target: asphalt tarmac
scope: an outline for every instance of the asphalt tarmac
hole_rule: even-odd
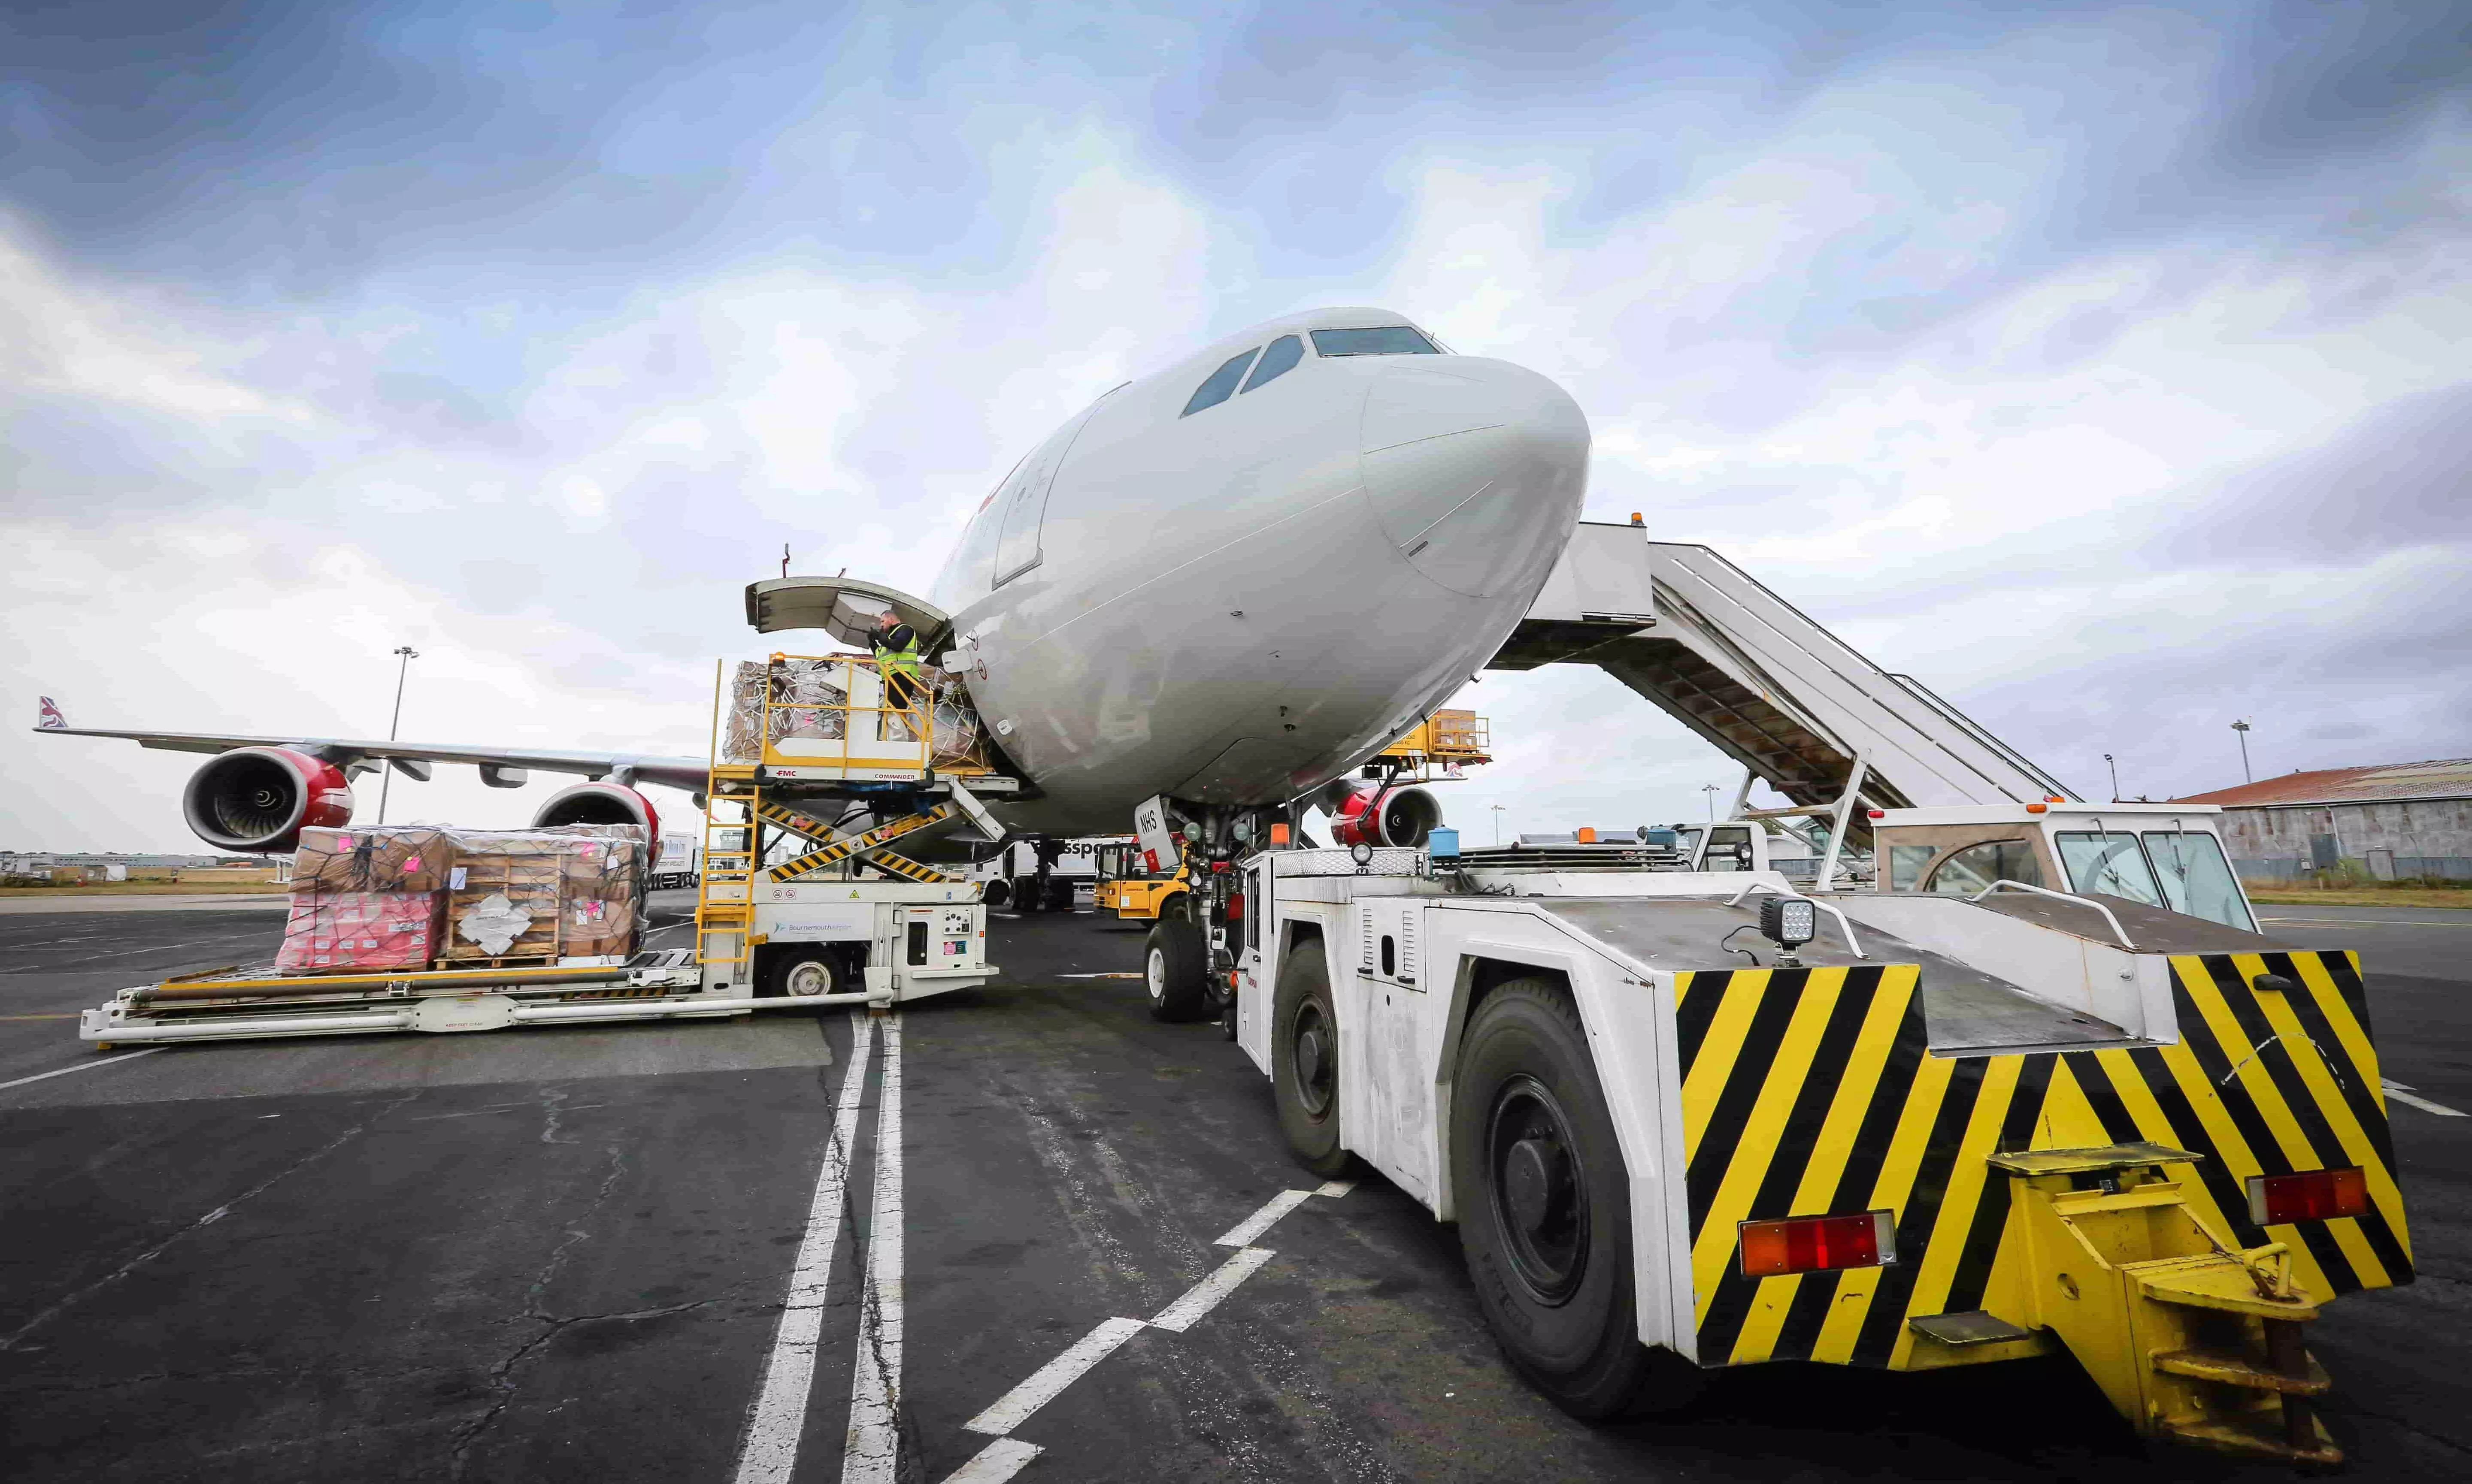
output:
[[[0,1453],[11,1480],[1044,1480],[2289,1479],[2177,1450],[2150,1457],[2065,1361],[1906,1376],[1782,1365],[1719,1375],[1698,1409],[1677,1419],[1589,1429],[1536,1400],[1504,1368],[1477,1315],[1451,1233],[1377,1177],[1327,1194],[1284,1156],[1264,1078],[1210,1026],[1156,1025],[1142,1012],[1137,932],[1093,915],[995,921],[996,985],[908,1005],[898,1017],[898,1095],[886,1096],[892,1025],[875,1022],[858,1057],[848,1014],[783,1013],[731,1021],[190,1046],[122,1058],[76,1043],[74,1011],[148,977],[269,957],[279,921],[253,913],[154,911],[0,918]],[[2326,1412],[2363,1478],[2461,1478],[2472,1462],[2472,1121],[2398,1105],[2392,1112],[2421,1280],[2335,1304],[2311,1339],[2337,1383]],[[2288,938],[2340,930],[2368,962],[2387,1072],[2440,1104],[2472,1109],[2472,1033],[2443,924],[2269,925]],[[2380,972],[2380,933],[2413,972]]]

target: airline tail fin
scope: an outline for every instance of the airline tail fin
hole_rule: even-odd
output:
[[[65,717],[54,700],[47,696],[40,696],[37,729],[66,729]]]

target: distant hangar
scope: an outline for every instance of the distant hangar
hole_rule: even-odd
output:
[[[2222,806],[2225,842],[2244,880],[2255,884],[2354,876],[2365,880],[2430,879],[2472,881],[2472,757],[2298,772],[2177,800]]]

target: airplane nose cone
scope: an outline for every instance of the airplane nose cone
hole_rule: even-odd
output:
[[[1456,357],[1437,362],[1393,365],[1368,390],[1362,443],[1363,481],[1385,534],[1411,563],[1438,584],[1472,597],[1494,597],[1522,580],[1541,577],[1578,517],[1584,491],[1590,436],[1582,412],[1565,391],[1543,376],[1508,363]]]

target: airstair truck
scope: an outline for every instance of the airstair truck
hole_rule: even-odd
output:
[[[1795,1359],[1911,1372],[2068,1353],[2140,1434],[2298,1464],[2341,1458],[2312,1404],[2331,1384],[2303,1337],[2325,1305],[2351,1291],[2411,1282],[2413,1269],[2358,961],[2259,935],[2237,888],[2211,876],[2209,811],[2083,804],[1920,687],[1884,674],[1702,548],[1657,548],[1633,528],[1583,527],[1557,580],[1595,561],[1597,580],[1549,589],[1505,653],[1599,663],[1743,759],[1795,804],[1736,814],[1825,819],[1829,845],[1807,889],[1771,869],[1658,870],[1398,848],[1264,849],[1225,865],[1213,930],[1232,989],[1225,1024],[1272,1083],[1280,1128],[1298,1162],[1328,1176],[1361,1159],[1458,1229],[1483,1311],[1513,1365],[1567,1411],[1596,1419],[1685,1395],[1693,1369]],[[1839,880],[1840,854],[1858,832],[1872,842],[1878,882]]]

